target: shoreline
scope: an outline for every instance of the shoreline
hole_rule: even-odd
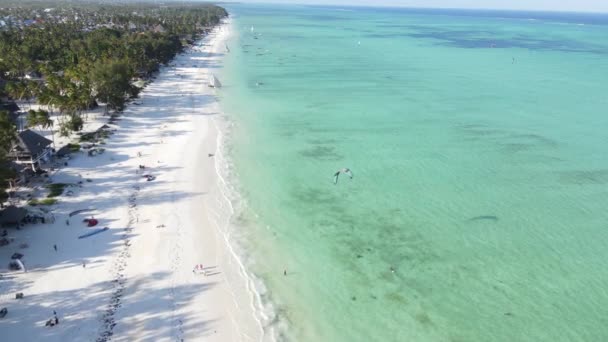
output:
[[[278,332],[275,323],[276,315],[273,302],[261,299],[267,292],[267,288],[262,279],[248,269],[255,260],[243,248],[241,235],[233,239],[232,234],[238,234],[238,230],[243,229],[234,219],[243,212],[245,203],[239,192],[238,179],[234,173],[234,165],[228,151],[225,150],[230,140],[230,128],[234,123],[229,117],[220,118],[221,122],[213,121],[217,134],[216,162],[215,164],[221,200],[229,206],[230,213],[225,216],[226,220],[222,224],[216,223],[216,229],[224,237],[228,255],[238,263],[232,269],[238,272],[238,278],[246,282],[239,281],[239,285],[246,285],[240,289],[249,295],[249,300],[259,326],[262,330],[260,341],[276,342]]]
[[[235,172],[234,165],[230,151],[231,140],[235,123],[234,119],[221,108],[221,102],[217,100],[218,110],[222,115],[214,116],[211,121],[213,128],[217,133],[215,160],[214,166],[217,178],[218,192],[216,199],[228,206],[228,212],[223,215],[223,222],[215,222],[216,231],[222,235],[226,247],[227,259],[237,261],[230,269],[235,272],[232,276],[236,278],[232,283],[240,287],[240,292],[248,295],[247,299],[254,314],[255,319],[261,331],[258,341],[276,342],[279,334],[274,322],[276,315],[273,302],[262,299],[268,291],[262,279],[253,273],[249,266],[256,261],[245,250],[239,231],[244,228],[237,221],[240,214],[245,210],[246,204],[239,191],[240,187],[238,176]],[[224,40],[225,44],[237,31],[233,28],[234,22],[231,16],[225,25],[229,27],[229,34]]]
[[[75,183],[79,179],[88,178],[72,197],[61,196],[59,205],[52,208],[56,222],[39,226],[27,226],[20,231],[11,231],[12,245],[0,247],[0,257],[8,260],[19,244],[28,242],[29,248],[23,251],[29,273],[9,272],[2,278],[0,307],[9,307],[9,314],[0,323],[0,327],[10,340],[34,340],[42,337],[46,340],[137,340],[202,339],[213,341],[259,341],[265,339],[258,294],[252,287],[253,282],[231,244],[227,228],[233,213],[230,201],[221,188],[224,181],[212,154],[219,154],[222,134],[213,118],[220,113],[214,89],[207,87],[207,80],[223,54],[224,41],[230,34],[230,18],[186,52],[175,57],[141,93],[138,106],[130,105],[120,117],[114,134],[107,142],[105,154],[91,158],[80,152],[64,167],[50,177],[55,182]],[[67,214],[84,206],[97,209],[90,213],[109,231],[81,240],[75,237],[89,230],[79,222],[85,215],[70,218]],[[52,329],[43,325],[54,309],[62,322]],[[139,172],[138,165],[146,165],[145,173],[154,175],[156,179],[147,183]],[[24,292],[25,298],[20,302],[10,297],[15,292]],[[194,266],[203,264],[206,275],[195,273]],[[53,244],[58,245],[58,252],[52,249]]]

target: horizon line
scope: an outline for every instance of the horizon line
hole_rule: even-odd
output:
[[[498,8],[487,8],[443,7],[429,7],[406,5],[402,6],[398,5],[366,4],[333,4],[311,3],[296,2],[292,3],[287,3],[258,1],[246,2],[240,1],[215,1],[216,4],[233,4],[256,5],[269,5],[292,6],[311,6],[324,7],[347,8],[384,8],[405,9],[428,10],[445,10],[478,11],[503,12],[516,12],[539,13],[551,13],[574,14],[585,14],[608,15],[608,10],[604,11],[580,10],[563,10],[541,9],[520,9]]]

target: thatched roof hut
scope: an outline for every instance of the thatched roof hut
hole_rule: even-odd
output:
[[[46,158],[50,154],[52,141],[28,129],[19,133],[15,142],[7,155],[10,159],[18,163],[32,164],[33,168],[42,159]]]
[[[25,217],[29,213],[26,209],[13,206],[9,206],[4,209],[0,210],[0,226],[13,225],[18,225]]]

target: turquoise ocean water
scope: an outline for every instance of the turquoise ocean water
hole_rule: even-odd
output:
[[[228,5],[236,28],[222,70],[221,105],[235,126],[229,146],[245,208],[234,221],[251,268],[268,288],[262,299],[274,307],[279,340],[300,341],[607,341],[608,331],[608,17],[565,14],[339,8]],[[353,169],[354,179],[343,178],[334,186],[333,173],[344,166]]]

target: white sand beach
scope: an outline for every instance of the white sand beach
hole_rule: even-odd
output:
[[[170,66],[163,68],[156,79],[146,87],[135,105],[130,105],[116,123],[109,126],[116,132],[106,140],[103,154],[92,157],[83,152],[74,153],[68,165],[51,174],[51,181],[81,185],[68,188],[74,195],[59,197],[59,203],[51,208],[55,223],[25,225],[21,230],[7,229],[12,244],[0,248],[1,271],[0,290],[0,307],[8,308],[8,314],[0,322],[0,332],[3,341],[141,341],[193,340],[216,341],[259,341],[265,339],[262,326],[257,318],[257,300],[250,290],[250,283],[224,235],[231,213],[230,204],[223,195],[221,179],[216,170],[219,132],[214,121],[220,110],[215,95],[220,90],[207,87],[208,79],[220,64],[225,41],[230,34],[230,24],[218,28],[190,51],[177,57]],[[7,270],[7,266],[14,252],[22,253],[27,272]],[[78,236],[102,227],[109,227],[107,231],[82,239]],[[46,328],[45,322],[52,317],[55,309],[60,325]],[[100,222],[95,228],[88,228],[82,219],[94,217]],[[86,208],[94,210],[69,217],[69,213]],[[24,293],[24,299],[14,299],[17,292]],[[198,264],[203,264],[203,271],[193,271]],[[148,181],[142,175],[152,175],[156,179]]]

